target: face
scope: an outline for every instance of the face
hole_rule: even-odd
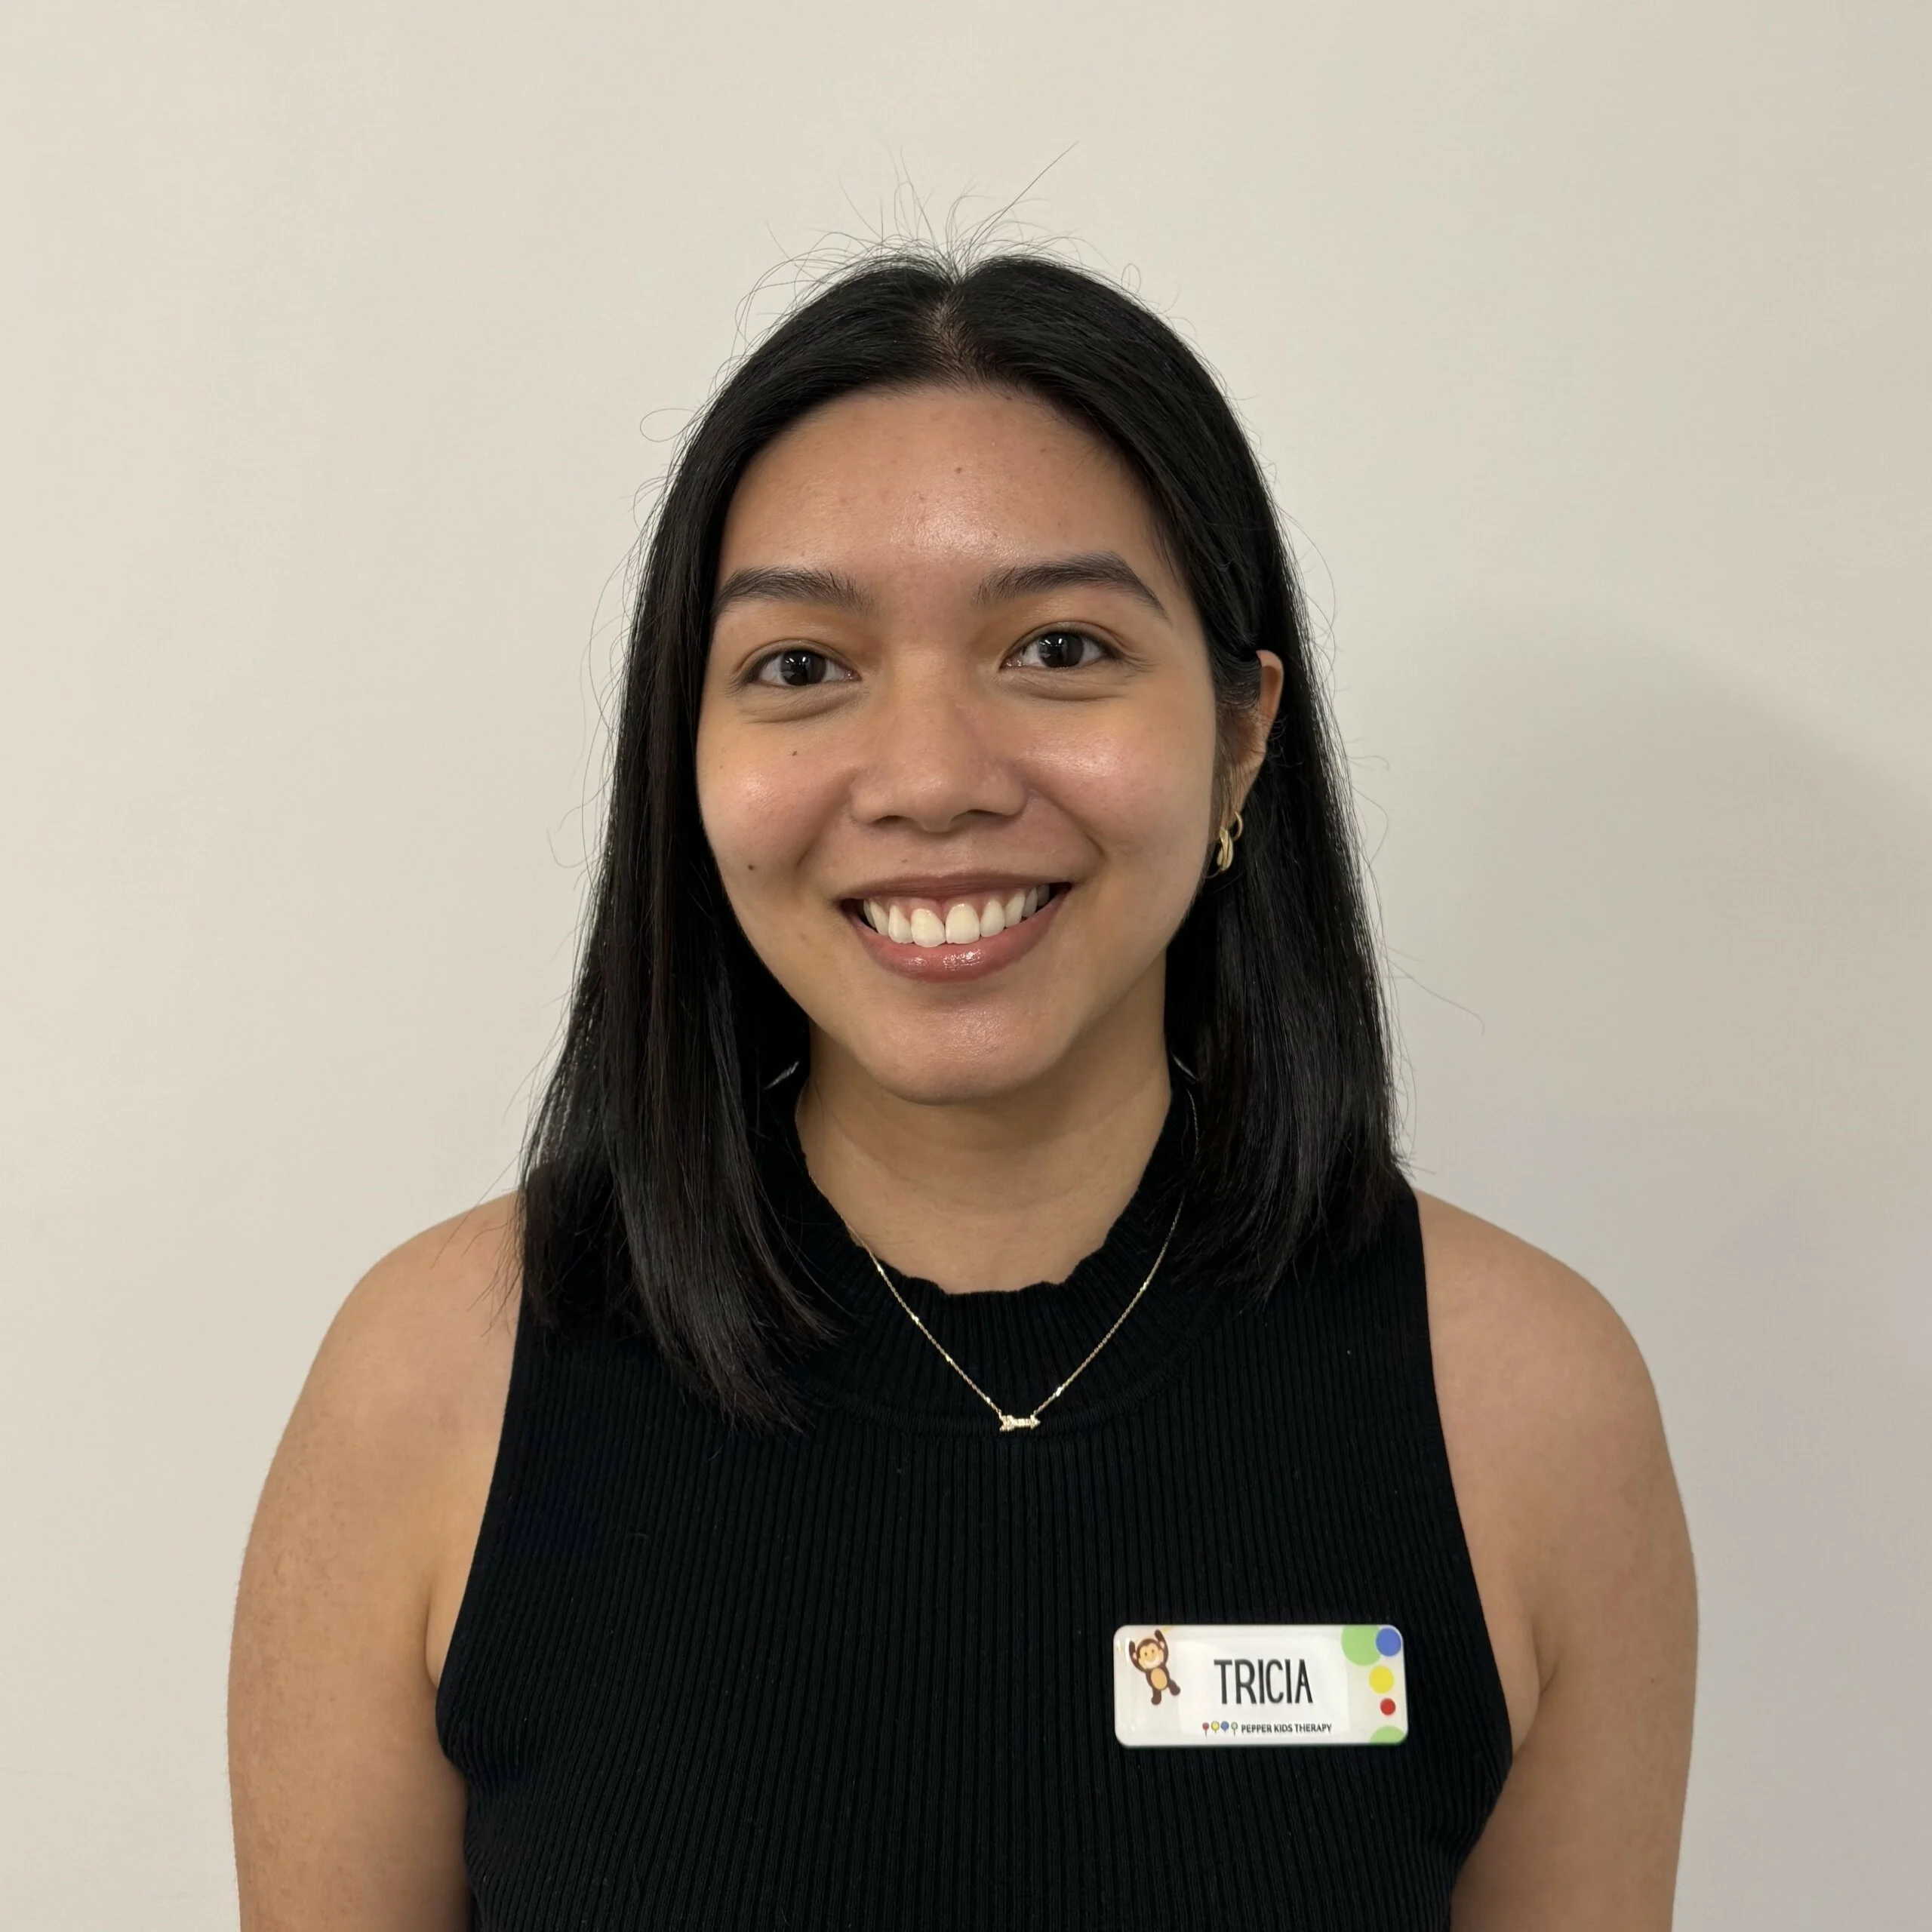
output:
[[[696,750],[702,818],[733,908],[752,947],[812,1023],[814,1075],[829,1054],[896,1096],[932,1104],[989,1100],[1033,1086],[1083,1057],[1159,1046],[1164,950],[1198,890],[1218,829],[1217,713],[1204,638],[1134,477],[1106,446],[1038,401],[1001,391],[928,389],[846,396],[807,417],[761,452],[735,493],[723,534],[715,624]],[[1254,771],[1281,681],[1279,661],[1264,652],[1263,705],[1220,779],[1230,815]]]

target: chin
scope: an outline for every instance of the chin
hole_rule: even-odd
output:
[[[867,1078],[897,1100],[921,1106],[969,1106],[994,1102],[1031,1086],[1051,1072],[1064,1055],[1064,1046],[1034,1038],[989,1043],[982,1034],[964,1032],[950,1038],[949,1029],[928,1027],[906,1040],[869,1041],[860,1051],[846,1046]]]

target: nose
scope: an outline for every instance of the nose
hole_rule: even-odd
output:
[[[897,822],[929,834],[943,834],[974,821],[1015,817],[1024,806],[1028,789],[995,697],[977,690],[973,672],[954,663],[903,664],[881,683],[867,711],[862,755],[851,787],[852,810],[862,823],[878,826]]]

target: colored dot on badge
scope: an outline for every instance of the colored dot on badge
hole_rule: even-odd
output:
[[[1340,1640],[1343,1652],[1349,1663],[1358,1665],[1370,1665],[1376,1662],[1379,1640],[1376,1626],[1350,1626],[1343,1627]]]
[[[1378,1694],[1386,1694],[1392,1689],[1394,1682],[1393,1672],[1385,1665],[1378,1664],[1369,1672],[1368,1681],[1372,1690]]]
[[[1393,1716],[1397,1707],[1395,1702],[1392,1697],[1384,1697],[1380,1701],[1379,1708],[1382,1714],[1386,1716]]]
[[[1376,1648],[1383,1657],[1393,1657],[1399,1653],[1403,1645],[1400,1633],[1391,1626],[1383,1626],[1377,1633],[1374,1641]]]

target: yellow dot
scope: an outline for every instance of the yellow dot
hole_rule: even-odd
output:
[[[1377,1694],[1386,1694],[1392,1688],[1394,1680],[1392,1673],[1386,1666],[1379,1665],[1371,1670],[1368,1678],[1370,1686]]]

